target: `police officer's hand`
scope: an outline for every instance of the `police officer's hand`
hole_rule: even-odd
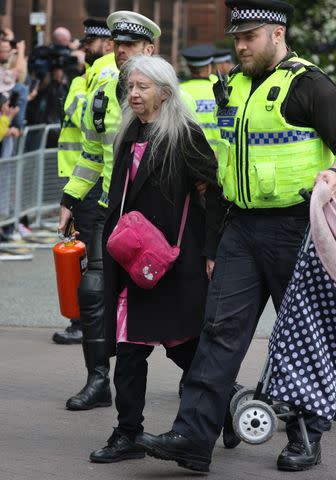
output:
[[[58,233],[60,237],[64,236],[66,228],[68,224],[68,223],[72,217],[72,213],[70,209],[69,209],[63,205],[61,205],[59,214],[59,218]],[[73,238],[75,238],[75,236],[79,235],[79,231],[75,231],[77,232],[74,232]]]
[[[325,170],[321,172],[317,175],[316,182],[322,180],[328,184],[331,189],[333,193],[336,193],[336,172],[335,172],[331,170]]]
[[[215,261],[210,259],[207,259],[206,262],[206,272],[209,282],[212,279],[213,271],[215,265]]]

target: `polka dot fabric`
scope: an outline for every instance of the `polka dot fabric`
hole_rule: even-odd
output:
[[[269,343],[269,354],[272,365],[272,375],[269,386],[269,395],[274,398],[331,420],[336,412],[336,285],[324,269],[317,255],[313,241],[306,250],[302,246],[292,278],[287,288]]]

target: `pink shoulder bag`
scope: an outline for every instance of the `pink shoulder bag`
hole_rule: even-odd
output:
[[[107,243],[107,250],[114,260],[118,262],[129,274],[133,281],[140,287],[146,289],[151,289],[155,286],[165,273],[171,269],[180,252],[180,247],[186,221],[190,200],[190,192],[186,197],[176,246],[170,245],[161,231],[156,227],[138,211],[132,211],[122,215],[129,178],[129,171],[127,171],[126,179],[124,188],[119,220],[113,231],[109,237]]]

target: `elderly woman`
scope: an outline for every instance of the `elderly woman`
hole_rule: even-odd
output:
[[[111,353],[116,350],[116,363],[114,379],[119,423],[109,440],[107,446],[92,453],[90,459],[94,462],[113,462],[131,458],[143,458],[144,452],[134,445],[135,435],[142,432],[143,410],[145,403],[147,360],[155,345],[161,344],[165,346],[168,357],[184,370],[188,371],[195,351],[203,320],[207,289],[206,258],[214,258],[217,236],[216,219],[207,218],[195,186],[200,181],[207,183],[206,204],[218,201],[215,157],[200,128],[195,123],[180,97],[178,81],[172,66],[160,57],[138,56],[127,62],[125,73],[125,79],[128,93],[121,128],[114,146],[114,166],[109,195],[109,210],[103,236],[105,288],[105,310],[106,336],[111,342]],[[107,252],[105,246],[109,236],[118,222],[127,172],[129,179],[123,213],[135,210],[140,212],[155,226],[160,230],[171,245],[176,244],[186,197],[190,192],[190,203],[179,256],[172,269],[168,271],[153,289],[145,290],[136,285],[127,273]],[[208,259],[207,266],[209,276],[212,265]]]

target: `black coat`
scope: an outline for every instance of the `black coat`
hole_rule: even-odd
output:
[[[176,244],[184,204],[187,193],[191,191],[191,200],[181,246],[181,252],[173,267],[152,290],[145,290],[137,286],[128,275],[106,251],[106,242],[119,218],[120,208],[127,169],[132,163],[131,147],[138,137],[139,120],[135,120],[126,133],[114,165],[109,196],[109,206],[103,236],[103,255],[105,291],[105,321],[107,342],[111,341],[111,354],[115,349],[116,309],[118,295],[127,285],[128,293],[128,318],[127,329],[128,339],[134,341],[162,341],[199,335],[203,321],[207,289],[204,252],[205,244],[205,210],[201,205],[194,187],[196,181],[201,179],[209,181],[211,185],[216,185],[216,159],[200,128],[193,124],[193,140],[198,152],[189,146],[190,155],[183,159],[181,147],[175,149],[175,168],[170,182],[164,181],[167,175],[162,175],[162,160],[165,149],[164,143],[155,153],[152,161],[153,169],[149,168],[150,143],[148,144],[133,183],[129,185],[125,202],[124,213],[134,210],[140,211],[149,220],[162,231],[171,246]],[[208,197],[215,190],[210,186]],[[215,229],[209,224],[209,232]],[[183,141],[188,141],[185,135]]]

